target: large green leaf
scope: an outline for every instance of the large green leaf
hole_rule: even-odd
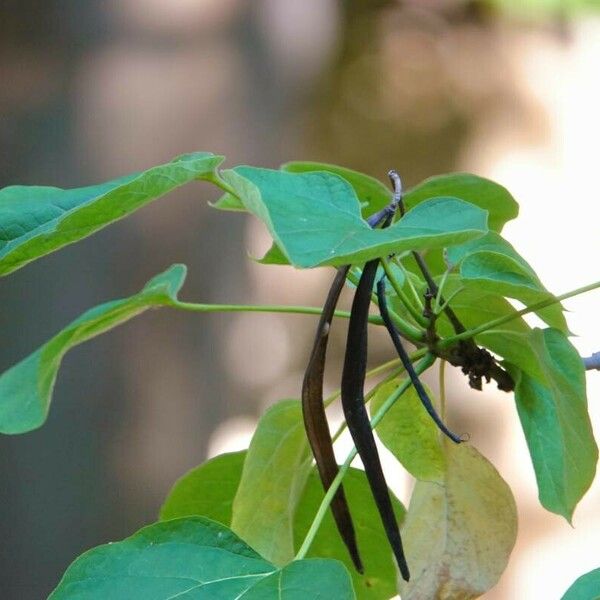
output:
[[[320,171],[332,173],[341,177],[349,183],[353,188],[361,204],[362,217],[366,218],[385,207],[391,200],[391,191],[382,182],[375,178],[360,172],[347,168],[326,163],[303,161],[294,161],[286,163],[281,166],[282,170],[293,173],[302,173]]]
[[[391,192],[385,185],[375,178],[351,169],[327,163],[304,161],[292,161],[282,165],[281,170],[292,173],[323,172],[332,173],[341,177],[352,186],[361,204],[362,217],[366,218],[386,206],[391,198]],[[239,198],[229,193],[225,193],[213,206],[222,210],[245,211],[245,206]]]
[[[311,467],[310,453],[303,423],[301,404],[296,400],[287,400],[278,403],[269,409],[261,418],[252,439],[244,464],[242,476],[233,504],[231,528],[263,556],[275,564],[282,565],[292,560],[294,555],[293,532],[293,522],[295,511]]]
[[[514,365],[507,365],[516,382],[515,395],[518,412],[531,456],[537,480],[540,501],[544,507],[571,520],[574,509],[591,484],[595,475],[598,451],[593,435],[587,407],[585,372],[581,357],[564,334],[554,329],[534,329],[530,338],[531,346],[539,357],[543,372],[543,378],[530,375]]]
[[[338,561],[311,559],[294,562],[280,570],[263,558],[223,525],[203,517],[192,517],[162,522],[145,527],[132,536],[120,542],[100,546],[85,553],[70,566],[49,600],[71,600],[78,598],[89,600],[130,600],[215,599],[232,600],[243,596],[244,600],[303,600],[321,595],[347,600],[355,598],[348,572]]]
[[[390,227],[382,230],[373,230],[361,217],[359,202],[351,185],[339,176],[324,172],[298,174],[248,167],[238,167],[234,170],[224,172],[223,176],[233,188],[248,210],[264,222],[278,247],[293,265],[302,268],[363,262],[387,254],[441,247],[464,242],[482,236],[487,231],[486,212],[472,205],[453,198],[438,198],[419,205]]]
[[[223,158],[209,153],[198,152],[181,156],[168,163],[131,175],[93,186],[66,190],[53,187],[29,186],[11,186],[0,190],[0,275],[5,275],[20,268],[29,262],[85,237],[109,224],[122,218],[177,187],[196,179],[210,179]]]
[[[479,597],[495,585],[506,567],[517,533],[517,511],[511,490],[492,465],[472,447],[466,444],[455,445],[445,440],[447,470],[443,483],[417,481],[402,530],[411,576],[410,582],[399,581],[402,600],[417,600],[439,598],[451,598],[455,600],[468,600]]]
[[[525,266],[514,258],[498,252],[485,250],[473,253],[465,257],[460,266],[460,274],[463,281],[475,286],[479,289],[494,293],[521,301],[527,306],[541,301],[550,300],[555,297],[546,290],[539,280],[530,270],[529,265]],[[559,302],[535,312],[548,324],[567,333],[568,328]]]
[[[15,434],[27,432],[41,426],[46,419],[57,374],[63,357],[71,348],[100,334],[126,321],[152,307],[175,305],[177,301],[176,295],[184,282],[186,271],[185,265],[174,265],[166,271],[150,280],[139,293],[125,299],[105,303],[87,311],[36,351],[0,376],[0,433]]]
[[[167,520],[186,516],[203,515],[230,527],[231,522],[233,501],[240,482],[246,451],[240,451],[219,455],[191,470],[178,480],[173,487],[160,510],[160,520]]]
[[[518,213],[518,204],[506,188],[490,180],[474,175],[466,173],[454,173],[429,178],[408,191],[405,195],[404,200],[407,208],[411,208],[428,199],[439,197],[455,197],[479,206],[489,212],[489,229],[500,232],[506,222],[517,217]]]
[[[375,505],[364,472],[357,469],[350,469],[344,480],[345,493],[351,508],[362,558],[365,565],[365,575],[361,575],[355,571],[345,546],[342,542],[331,514],[327,514],[308,553],[308,557],[325,557],[342,561],[351,573],[358,600],[376,600],[387,599],[396,593],[396,573],[393,558]],[[194,515],[203,515],[229,526],[231,519],[231,507],[236,485],[240,478],[245,451],[218,456],[188,473],[177,483],[167,499],[161,511],[161,518],[173,518]],[[293,525],[295,548],[299,548],[313,520],[324,494],[317,471],[312,469],[297,507]],[[405,511],[402,505],[392,496],[395,512],[399,518],[403,518]]]
[[[281,166],[281,170],[292,173],[302,173],[323,171],[340,176],[351,185],[361,205],[361,215],[365,219],[386,206],[390,202],[391,196],[390,190],[378,180],[365,174],[347,168],[325,163],[303,161],[287,162]],[[290,263],[277,245],[273,244],[264,256],[258,261],[262,264],[283,265]],[[244,206],[241,201],[230,194],[226,194],[216,203],[215,207],[227,210],[245,210]]]
[[[444,477],[445,461],[439,434],[439,430],[423,406],[414,388],[410,386],[392,407],[377,427],[377,435],[382,442],[412,475],[417,479],[431,481],[438,481]],[[402,384],[402,380],[394,380],[382,386],[373,397],[370,404],[370,409],[373,414],[379,410],[389,396]],[[431,391],[427,390],[431,399]]]
[[[562,597],[561,600],[600,600],[600,567],[587,573],[579,577],[569,588]]]

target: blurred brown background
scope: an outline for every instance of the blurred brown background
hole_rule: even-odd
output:
[[[274,167],[290,159],[312,159],[343,164],[382,178],[395,166],[409,185],[435,173],[468,169],[506,184],[521,203],[522,221],[507,227],[506,235],[536,267],[547,285],[558,294],[598,278],[598,196],[597,187],[600,26],[595,0],[465,1],[205,0],[5,0],[0,3],[0,186],[17,183],[77,187],[164,162],[185,151],[206,150],[227,155],[229,165],[244,163]],[[175,479],[210,455],[245,445],[263,407],[278,399],[297,396],[314,323],[310,317],[257,315],[196,315],[162,311],[146,315],[73,351],[63,363],[48,424],[30,435],[0,438],[0,599],[33,600],[46,597],[74,556],[94,545],[121,538],[155,519],[160,503]],[[136,292],[147,279],[177,261],[191,268],[182,297],[199,302],[320,304],[330,273],[257,266],[246,258],[269,245],[263,229],[246,217],[215,212],[206,205],[219,195],[206,184],[190,185],[126,220],[3,279],[0,289],[0,369],[11,366],[91,305]],[[558,598],[575,577],[600,564],[600,489],[596,484],[575,515],[576,530],[538,506],[532,470],[510,397],[489,389],[483,396],[470,391],[457,373],[449,375],[452,421],[490,458],[513,487],[521,519],[519,541],[508,570],[488,599]],[[600,348],[598,296],[570,301],[577,347],[585,354]],[[590,374],[590,399],[595,424],[600,424],[600,385]],[[399,496],[406,502],[410,485],[401,474],[389,472]],[[372,345],[372,361],[392,356],[387,344]],[[336,327],[337,357],[343,343],[343,327]]]

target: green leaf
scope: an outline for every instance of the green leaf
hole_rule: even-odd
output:
[[[451,598],[455,600],[465,600],[479,597],[496,584],[505,568],[516,539],[517,529],[517,511],[511,490],[492,465],[472,447],[466,444],[455,445],[444,440],[447,468],[443,483],[417,481],[402,531],[411,577],[410,582],[399,581],[402,600],[411,600],[435,598]]]
[[[462,280],[483,290],[519,300],[527,306],[539,302],[555,298],[528,269],[511,257],[496,252],[482,251],[467,256],[462,262],[460,268],[460,273]],[[568,333],[568,327],[560,303],[557,303],[534,312],[552,327]]]
[[[410,386],[388,412],[377,428],[377,435],[382,442],[411,474],[417,479],[429,481],[439,481],[443,478],[445,467],[445,460],[437,427],[423,406],[414,388]],[[370,410],[372,414],[376,413],[390,395],[403,383],[399,378],[384,385],[376,392],[370,403]],[[426,388],[430,398],[432,398],[431,391]]]
[[[176,295],[184,282],[187,268],[183,265],[174,265],[166,271],[150,280],[139,293],[128,298],[105,303],[87,311],[36,351],[0,376],[0,433],[11,434],[23,433],[37,428],[43,424],[46,419],[57,374],[64,355],[73,347],[121,324],[152,307],[175,305],[177,301]]]
[[[294,161],[283,164],[280,168],[284,171],[292,173],[303,173],[321,171],[332,173],[341,177],[351,185],[355,192],[361,204],[363,218],[367,218],[378,211],[384,208],[390,202],[392,193],[382,182],[375,178],[357,171],[343,167],[326,163],[302,161]]]
[[[518,204],[506,188],[490,180],[474,175],[466,173],[454,173],[429,178],[407,192],[404,197],[405,204],[409,209],[426,200],[438,197],[455,197],[476,205],[489,212],[489,229],[500,232],[506,222],[517,217],[518,213]]]
[[[85,553],[70,566],[49,600],[71,600],[75,598],[90,600],[170,600],[176,598],[211,598],[255,600],[300,600],[317,597],[321,594],[343,600],[355,599],[348,571],[337,561],[309,559],[295,562],[279,570],[265,560],[223,525],[202,517],[193,517],[162,522],[145,527],[132,536],[120,542],[100,546]]]
[[[543,377],[543,370],[537,353],[532,349],[530,338],[532,330],[522,317],[516,317],[499,328],[491,329],[474,337],[476,342],[512,363],[516,364],[529,373],[539,377]],[[455,295],[450,304],[459,319],[467,329],[473,329],[481,325],[501,317],[514,314],[516,310],[510,303],[501,296],[482,290],[475,286],[463,287],[459,277],[455,275],[449,275],[445,287],[444,294],[447,298],[462,287],[464,288]],[[454,335],[454,329],[443,312],[437,320],[437,331],[443,337]]]
[[[208,203],[214,208],[226,211],[241,212],[245,212],[246,209],[238,197],[226,191],[215,203]]]
[[[587,573],[579,577],[569,588],[562,597],[561,600],[600,600],[600,567]]]
[[[324,172],[332,173],[341,177],[352,186],[361,204],[363,217],[366,218],[386,206],[391,198],[391,191],[380,181],[370,176],[351,169],[326,163],[303,161],[292,161],[282,165],[280,170],[291,173]],[[245,207],[241,200],[232,194],[226,193],[212,206],[221,210],[240,211],[246,211]],[[279,263],[266,263],[270,264],[281,264]]]
[[[290,263],[281,250],[276,244],[272,244],[272,245],[262,258],[256,260],[261,264],[270,265],[289,265]]]
[[[587,407],[585,371],[581,357],[564,334],[554,329],[534,329],[530,338],[530,344],[539,357],[543,372],[543,379],[530,375],[514,365],[507,365],[516,382],[515,396],[518,412],[529,449],[537,480],[540,502],[546,509],[563,516],[569,521],[577,504],[591,485],[595,475],[598,451],[593,435]]]
[[[233,504],[232,529],[267,559],[279,566],[293,560],[294,550],[292,525],[295,511],[311,467],[310,453],[304,427],[301,405],[298,400],[285,400],[274,405],[263,415],[253,436],[244,464],[242,476]]]
[[[321,171],[332,173],[341,177],[351,185],[361,205],[361,214],[365,219],[386,206],[391,201],[391,192],[385,185],[378,180],[365,174],[343,167],[326,163],[298,161],[282,164],[281,170],[292,173],[303,173]],[[290,263],[277,245],[273,244],[264,256],[258,262],[262,264],[279,265],[286,265]],[[224,210],[245,210],[240,200],[230,195],[225,194],[215,206]]]
[[[539,281],[532,267],[527,262],[514,248],[511,244],[494,231],[488,231],[485,235],[480,238],[447,249],[447,260],[454,266],[458,265],[467,257],[477,252],[487,251],[505,255],[514,260],[536,280]]]
[[[352,263],[360,263],[377,257],[409,250],[420,250],[457,244],[480,236],[487,232],[485,211],[462,201],[450,198],[438,198],[421,204],[387,229],[374,230],[361,218],[359,202],[350,184],[338,176],[322,172],[298,174],[239,166],[235,170],[223,172],[223,176],[240,197],[247,209],[264,222],[278,247],[295,267],[306,268],[327,265],[337,266]]]
[[[364,472],[357,469],[350,469],[343,480],[344,491],[349,504],[355,527],[358,545],[365,569],[365,575],[360,575],[354,568],[329,511],[325,517],[307,555],[341,560],[346,566],[351,574],[358,600],[375,600],[388,599],[396,594],[396,568],[388,542]],[[321,483],[317,473],[313,470],[309,478],[296,514],[294,533],[297,549],[301,545],[324,495]],[[405,509],[390,491],[395,514],[400,522],[404,519]]]
[[[177,187],[196,179],[210,179],[223,158],[209,153],[198,152],[181,156],[168,163],[131,175],[93,186],[66,190],[53,187],[29,186],[11,186],[0,190],[0,275],[5,275],[22,267],[32,261],[89,235],[109,224],[122,218]]]
[[[220,454],[188,472],[176,482],[160,510],[160,520],[167,520],[186,516],[201,515],[206,516],[227,526],[231,525],[232,506],[235,495],[238,488],[247,451]]]
[[[394,562],[364,472],[351,468],[344,479],[344,487],[357,531],[358,542],[366,569],[364,577],[356,572],[340,537],[331,514],[327,514],[308,553],[308,557],[324,557],[342,561],[350,571],[359,600],[377,600],[390,597],[396,593],[396,574]],[[184,476],[175,486],[162,509],[160,518],[173,518],[194,515],[204,515],[229,526],[231,518],[231,505],[235,493],[234,482],[240,479],[245,451],[217,456]],[[299,548],[313,520],[324,494],[317,471],[313,469],[309,476],[296,510],[293,525],[295,548]],[[396,515],[402,520],[405,510],[392,494],[392,500]]]

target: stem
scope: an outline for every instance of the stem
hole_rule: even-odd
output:
[[[441,358],[439,369],[439,390],[440,412],[441,418],[445,421],[446,411],[446,398],[445,377],[445,373],[446,361]]]
[[[381,258],[381,263],[386,274],[387,278],[390,282],[397,296],[407,309],[416,322],[423,327],[427,327],[429,323],[418,310],[414,307],[412,303],[404,293],[390,266],[389,261],[385,258]]]
[[[460,293],[466,289],[464,286],[454,291],[448,298],[444,299],[444,301],[437,310],[434,310],[434,314],[437,316],[442,313],[454,298]],[[436,296],[436,305],[438,304],[438,300],[439,296]]]
[[[377,367],[372,369],[366,373],[366,378],[370,378],[388,370],[389,369],[399,364],[399,359],[393,359]],[[339,388],[324,400],[324,405],[326,408],[332,404],[341,394],[341,390]]]
[[[400,333],[408,340],[414,344],[419,345],[423,343],[423,331],[403,319],[394,311],[390,311],[391,317]],[[348,273],[348,278],[355,287],[358,285],[358,277],[356,273],[351,270]],[[383,324],[379,317],[377,322],[373,321],[373,316],[369,316],[369,323]],[[375,305],[377,302],[376,296],[373,292],[372,297],[372,301]]]
[[[586,370],[600,370],[600,352],[594,352],[591,356],[583,358],[584,365]]]
[[[230,194],[239,199],[239,195],[235,191],[221,176],[219,172],[216,169],[213,173],[207,176],[205,180],[215,185],[220,188],[224,191]]]
[[[600,288],[600,281],[595,282],[560,295],[531,305],[523,309],[485,323],[475,328],[441,340],[440,344],[444,347],[465,339],[473,337],[488,330],[492,329],[509,322],[519,317],[552,305],[572,297]]]
[[[318,307],[314,307],[290,305],[249,305],[227,304],[208,304],[184,302],[177,301],[171,305],[174,308],[194,312],[204,312],[208,313],[217,312],[252,312],[275,313],[285,313],[315,315],[321,315],[322,309]],[[339,318],[344,318],[348,319],[350,316],[350,311],[335,310],[334,315]],[[382,325],[384,321],[378,316],[374,315],[369,317],[369,322],[378,325]]]
[[[396,256],[394,259],[395,264],[401,269],[404,275],[413,296],[421,313],[424,307],[421,298],[418,293],[410,277],[410,274],[402,262],[401,259]]]
[[[313,541],[325,515],[334,496],[357,453],[356,448],[353,448],[347,457],[334,480],[325,495],[302,544],[296,555],[294,560],[300,560],[305,557]],[[371,419],[371,429],[375,428],[398,398],[406,391],[411,384],[410,379],[406,379],[398,389],[391,395],[377,412]],[[435,359],[433,355],[427,354],[423,360],[414,368],[419,375],[432,365]]]
[[[447,269],[444,273],[441,281],[438,288],[438,292],[435,298],[435,303],[433,309],[434,314],[438,314],[441,312],[440,307],[442,303],[442,298],[443,290],[450,272],[450,269]],[[450,301],[448,300],[443,303],[445,307]]]
[[[399,359],[393,359],[366,372],[366,379],[380,374],[395,366],[399,365],[400,361]],[[427,354],[428,350],[427,348],[420,348],[411,354],[410,357],[411,363],[421,358]],[[330,406],[341,394],[341,390],[338,389],[325,399],[324,402],[325,407]]]
[[[365,404],[369,402],[382,387],[397,377],[404,371],[404,367],[400,367],[389,374],[383,379],[376,384],[365,396]],[[332,441],[334,442],[338,439],[345,429],[348,424],[344,421],[340,425],[335,433],[332,437]]]

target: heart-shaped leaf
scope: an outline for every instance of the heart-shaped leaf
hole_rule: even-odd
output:
[[[351,185],[355,192],[361,204],[361,211],[364,219],[382,209],[390,202],[392,192],[379,180],[363,173],[344,167],[325,163],[302,161],[295,161],[283,164],[280,168],[284,171],[294,173],[303,173],[321,171],[332,173],[341,177]]]
[[[453,198],[438,198],[421,204],[387,229],[373,230],[361,216],[359,202],[351,185],[339,176],[324,172],[298,174],[248,167],[238,167],[233,170],[224,172],[223,176],[233,188],[248,210],[264,222],[279,249],[295,267],[306,268],[327,265],[339,266],[350,263],[361,263],[376,257],[406,251],[448,246],[479,237],[487,231],[486,212],[472,205]]]
[[[598,451],[594,438],[587,408],[586,386],[584,365],[577,351],[562,332],[554,329],[534,329],[530,338],[530,345],[538,356],[543,373],[543,378],[532,375],[513,365],[507,365],[516,382],[515,395],[518,412],[529,449],[537,479],[540,501],[544,507],[571,520],[574,509],[589,487],[594,479],[598,457]]]
[[[410,386],[395,403],[376,428],[377,435],[382,442],[408,471],[417,479],[429,481],[438,481],[443,478],[445,467],[445,460],[438,429],[433,421],[424,408],[414,387]],[[372,414],[376,413],[390,395],[402,384],[402,380],[394,380],[380,387],[372,399],[370,405],[370,410]],[[426,388],[430,398],[432,398],[431,391]]]
[[[391,192],[385,185],[375,178],[351,169],[326,163],[303,161],[292,161],[282,165],[280,170],[292,173],[323,172],[332,173],[341,177],[352,186],[361,204],[362,217],[366,218],[386,206],[391,198]],[[227,192],[213,206],[221,210],[246,211],[245,206],[239,198]]]
[[[181,156],[168,163],[134,174],[97,185],[67,190],[53,187],[29,186],[9,186],[0,191],[0,275],[5,275],[22,267],[32,261],[89,235],[109,224],[122,218],[177,187],[196,179],[210,179],[223,158],[209,153],[198,152]]]
[[[42,425],[46,419],[57,374],[63,357],[71,348],[115,327],[150,308],[155,307],[173,305],[177,302],[176,296],[185,279],[186,269],[185,265],[174,265],[166,271],[150,280],[139,293],[124,299],[105,303],[87,311],[36,351],[0,376],[0,433],[17,434],[33,430]]]
[[[344,489],[352,511],[358,542],[365,567],[365,575],[356,572],[330,513],[326,515],[308,553],[309,557],[324,557],[342,561],[351,573],[358,600],[379,600],[393,596],[396,592],[396,569],[379,516],[363,471],[350,468],[344,479]],[[235,489],[234,480],[239,483],[245,451],[218,456],[191,471],[178,481],[169,495],[161,511],[161,518],[173,518],[194,515],[203,515],[229,525],[231,518],[231,507]],[[312,469],[297,507],[293,522],[293,530],[296,550],[300,547],[324,496],[322,485],[317,472]],[[405,509],[391,494],[396,515],[403,519]],[[285,506],[280,508],[287,520],[287,510]],[[271,520],[276,521],[279,513],[272,513]]]
[[[292,527],[295,511],[311,467],[311,457],[305,432],[300,401],[295,400],[284,400],[273,406],[262,415],[251,442],[244,464],[242,476],[233,504],[232,529],[267,559],[278,566],[291,561],[294,555],[294,544]]]
[[[410,582],[399,581],[402,600],[420,600],[438,598],[451,598],[455,600],[469,600],[479,597],[495,585],[505,568],[516,539],[517,527],[517,511],[511,490],[492,465],[472,447],[466,444],[456,445],[444,440],[447,466],[443,483],[417,481],[402,531],[411,574]]]
[[[408,191],[405,195],[404,200],[407,208],[411,208],[422,202],[432,198],[441,197],[455,197],[481,207],[489,212],[489,229],[500,232],[506,222],[517,217],[518,213],[518,204],[506,188],[490,180],[469,173],[453,173],[429,178]]]
[[[222,524],[203,517],[192,517],[157,523],[144,528],[123,541],[97,547],[83,554],[69,567],[58,586],[48,600],[71,600],[76,597],[91,600],[161,600],[207,598],[262,600],[302,600],[323,595],[342,600],[351,600],[355,598],[349,574],[343,565],[337,561],[314,559],[295,561],[280,570],[265,560]]]

